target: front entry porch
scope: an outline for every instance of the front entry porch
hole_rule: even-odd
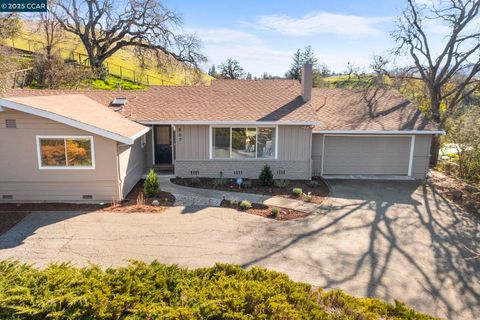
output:
[[[152,167],[156,172],[169,173],[174,173],[175,149],[174,127],[171,125],[152,125],[151,144],[151,155]]]

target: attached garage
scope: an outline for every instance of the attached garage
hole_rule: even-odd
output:
[[[415,137],[410,135],[320,135],[314,134],[312,145],[313,172],[319,175],[325,176],[332,175],[364,175],[387,176],[412,176],[412,154],[415,144]]]

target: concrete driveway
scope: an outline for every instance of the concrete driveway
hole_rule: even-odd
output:
[[[124,214],[93,212],[85,213],[33,213],[0,238],[0,259],[13,258],[43,266],[51,261],[68,261],[82,265],[90,261],[105,266],[125,264],[127,259],[158,260],[190,267],[208,266],[218,262],[236,263],[246,267],[263,266],[287,273],[294,279],[327,288],[339,288],[356,295],[378,297],[391,301],[396,298],[424,312],[449,319],[475,319],[480,317],[480,259],[471,259],[473,251],[480,252],[480,232],[479,219],[456,209],[427,186],[411,182],[347,181],[332,181],[333,194],[322,210],[308,219],[284,222],[273,221],[223,208],[176,207],[160,214]]]

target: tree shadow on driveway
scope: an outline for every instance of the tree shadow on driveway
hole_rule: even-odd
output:
[[[286,271],[291,269],[295,278],[329,288],[340,288],[355,294],[371,297],[379,297],[391,301],[395,298],[432,315],[455,319],[472,319],[480,317],[480,261],[473,258],[472,252],[480,252],[478,217],[459,210],[438,194],[432,186],[415,182],[357,181],[332,181],[333,191],[330,206],[313,218],[300,222],[295,222],[285,225],[290,231],[279,235],[278,228],[266,229],[267,236],[270,231],[276,239],[268,244],[266,250],[258,253],[255,259],[245,262],[243,266],[276,264],[279,268]]]
[[[39,211],[37,212],[32,212],[9,230],[0,236],[0,250],[12,248],[22,245],[27,238],[34,235],[37,230],[43,227],[64,221],[90,212],[86,211],[53,211],[43,212]]]

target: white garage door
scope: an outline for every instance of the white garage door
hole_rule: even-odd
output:
[[[325,136],[323,175],[333,174],[338,175],[408,175],[411,137],[389,136],[391,137],[365,136]]]

